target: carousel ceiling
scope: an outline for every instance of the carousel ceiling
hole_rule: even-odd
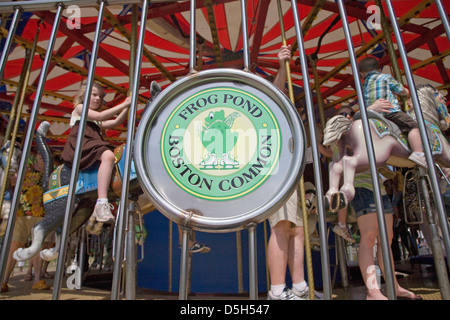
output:
[[[333,0],[300,0],[298,4],[298,14],[301,20],[305,48],[309,63],[309,75],[303,75],[299,63],[299,50],[295,50],[291,66],[292,82],[295,86],[300,109],[304,79],[310,82],[315,98],[318,87],[327,113],[342,104],[350,104],[357,108],[357,100],[347,46],[337,3]],[[66,7],[60,24],[39,110],[38,123],[45,119],[52,123],[49,134],[50,143],[55,150],[64,144],[74,96],[87,77],[99,8],[86,6],[87,1],[66,1],[72,5]],[[23,4],[23,10],[6,63],[0,89],[0,103],[2,115],[2,134],[8,121],[11,108],[18,100],[21,83],[26,82],[26,92],[23,98],[22,123],[24,127],[33,103],[56,12],[56,1],[40,1],[0,3],[2,52],[13,15],[13,4]],[[150,81],[157,81],[163,89],[190,72],[190,1],[150,1],[146,30],[140,84],[139,113],[143,109],[148,98]],[[442,90],[448,90],[450,62],[446,58],[450,53],[450,44],[435,2],[431,0],[394,0],[393,5],[416,84],[429,83]],[[115,1],[108,1],[104,18],[95,72],[96,79],[107,88],[106,102],[111,105],[121,102],[127,94],[131,80],[130,66],[134,61],[130,41],[136,37],[135,28],[140,18],[140,1]],[[196,70],[218,68],[244,68],[240,0],[196,0]],[[277,53],[283,42],[277,0],[246,0],[251,71],[266,77],[276,74],[278,64]],[[376,55],[384,65],[383,72],[394,74],[395,63],[403,71],[403,64],[397,49],[397,41],[393,33],[390,34],[397,61],[391,62],[385,37],[379,24],[380,18],[375,1],[346,1],[345,5],[356,56]],[[281,5],[286,42],[297,48],[291,1],[279,0]],[[126,125],[107,132],[110,139],[121,142],[126,138]],[[35,52],[29,73],[24,66],[36,40]],[[450,0],[442,0],[444,8],[450,9]],[[388,20],[385,2],[381,1]],[[403,75],[403,83],[408,83]]]

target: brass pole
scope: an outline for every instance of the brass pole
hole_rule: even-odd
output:
[[[380,20],[383,33],[386,43],[388,52],[392,66],[393,70],[394,76],[401,84],[405,84],[402,78],[402,73],[400,69],[395,51],[394,45],[391,37],[391,33],[392,33],[382,6],[381,0],[375,0],[375,2],[380,11]],[[406,111],[410,109],[407,103],[407,99],[405,96],[401,96],[402,104],[405,110]]]
[[[322,125],[322,130],[324,129],[326,121],[324,111],[324,106],[321,92],[320,87],[320,83],[317,70],[317,58],[310,57],[310,62],[312,67],[314,79],[314,83],[316,90],[317,99],[319,108],[319,114],[320,122]],[[304,79],[305,82],[309,79]]]
[[[0,208],[2,207],[7,184],[8,184],[9,174],[8,174],[10,167],[12,157],[15,146],[15,142],[17,138],[17,134],[21,117],[20,117],[23,108],[23,104],[30,75],[31,71],[32,63],[35,51],[36,45],[38,40],[40,29],[40,25],[39,25],[35,36],[33,46],[31,50],[26,49],[26,54],[21,77],[19,81],[19,86],[14,100],[14,104],[11,111],[9,120],[7,128],[5,135],[5,141],[8,140],[12,130],[13,130],[11,140],[10,138],[11,143],[10,150],[7,161],[4,171],[5,173],[3,177],[0,194]],[[15,118],[14,124],[14,128],[12,128],[13,120]]]
[[[298,189],[300,197],[301,206],[303,219],[304,236],[304,240],[305,254],[307,265],[308,282],[309,288],[310,299],[313,300],[315,299],[314,290],[314,283],[312,263],[311,249],[309,235],[308,219],[307,212],[305,196],[304,182],[303,175],[299,183]],[[295,99],[293,91],[292,81],[290,69],[290,64],[288,60],[286,60],[286,64],[289,96],[292,102],[295,106]],[[284,27],[282,11],[281,4],[280,0],[277,1],[281,33],[282,42],[285,47],[287,45]]]

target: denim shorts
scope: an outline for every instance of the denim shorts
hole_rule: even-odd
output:
[[[365,188],[355,188],[355,196],[351,203],[356,214],[357,218],[363,215],[370,213],[376,213],[376,207],[374,195],[372,191]],[[390,200],[388,195],[383,195],[381,201],[382,199],[383,210],[385,214],[393,214],[393,208]]]

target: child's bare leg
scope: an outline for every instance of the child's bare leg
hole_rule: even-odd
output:
[[[418,128],[415,128],[410,131],[408,135],[408,140],[410,144],[411,148],[413,152],[423,152],[421,136],[420,137],[420,132]]]
[[[422,167],[427,168],[427,164],[423,151],[422,142],[419,129],[418,128],[414,128],[409,132],[408,136],[408,140],[410,145],[413,152],[412,153],[409,157],[409,161],[410,160],[414,162],[418,165]]]
[[[109,204],[107,196],[108,194],[108,190],[111,179],[115,158],[113,151],[108,150],[102,153],[101,159],[101,163],[98,172],[98,197],[93,216],[90,220],[87,229],[91,230],[96,219],[99,222],[106,222],[114,220],[114,215],[111,213],[112,205]]]
[[[107,198],[108,190],[111,179],[113,169],[114,165],[115,157],[113,152],[109,150],[102,153],[101,159],[101,163],[99,167],[98,174],[98,198],[103,199]]]

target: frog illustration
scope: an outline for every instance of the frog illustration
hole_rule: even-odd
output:
[[[220,169],[233,169],[238,168],[239,162],[232,157],[230,153],[237,143],[238,137],[238,133],[230,130],[236,118],[239,117],[239,113],[235,112],[232,113],[226,117],[224,109],[219,111],[211,111],[205,119],[202,127],[201,140],[203,145],[208,152],[207,156],[200,162],[201,169],[216,169],[220,165]]]

